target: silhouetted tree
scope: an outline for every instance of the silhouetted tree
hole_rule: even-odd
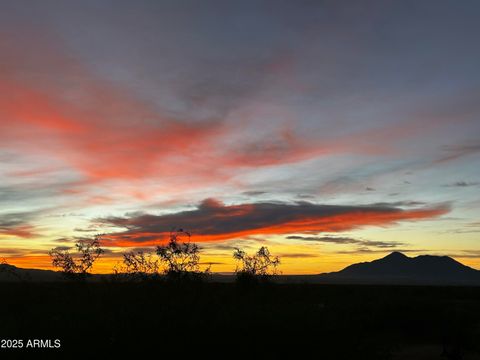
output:
[[[52,266],[61,268],[63,273],[68,277],[84,279],[89,275],[92,267],[95,262],[104,251],[100,246],[100,235],[96,235],[93,239],[83,239],[78,241],[75,245],[78,255],[74,256],[70,253],[69,249],[61,248],[55,248],[50,251],[49,254],[52,260]]]
[[[254,255],[249,255],[244,251],[236,247],[233,256],[236,261],[237,259],[237,266],[235,271],[237,276],[237,281],[247,281],[268,280],[271,276],[279,274],[277,269],[280,263],[280,260],[278,256],[272,256],[267,247],[262,246]]]
[[[156,254],[143,251],[134,251],[123,254],[123,264],[119,267],[114,269],[114,273],[120,276],[124,276],[125,277],[133,280],[138,279],[144,280],[154,278],[159,276],[160,268],[160,260]]]
[[[120,280],[141,280],[154,279],[164,274],[166,279],[199,279],[210,273],[210,266],[204,271],[200,271],[200,248],[196,244],[191,242],[191,234],[183,229],[179,229],[170,231],[169,242],[164,245],[157,246],[153,252],[143,251],[134,251],[123,254],[123,260],[121,264],[115,266],[113,270],[115,279]]]
[[[169,278],[182,278],[201,275],[206,273],[200,272],[200,265],[199,246],[191,242],[191,234],[183,229],[179,229],[171,232],[169,242],[165,245],[157,246],[156,251],[160,261],[164,266],[165,275]]]

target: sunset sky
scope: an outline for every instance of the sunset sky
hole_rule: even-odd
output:
[[[354,262],[374,260],[398,249],[410,256],[425,254],[448,255],[480,270],[480,1],[292,1],[160,1],[52,0],[36,1],[0,0],[0,257],[20,267],[51,268],[48,249],[71,247],[77,239],[106,232],[102,245],[108,250],[94,271],[109,272],[125,251],[161,245],[172,228],[186,228],[202,249],[202,263],[213,262],[212,271],[227,272],[234,270],[233,247],[240,247],[250,252],[264,245],[281,258],[283,274],[332,272]]]

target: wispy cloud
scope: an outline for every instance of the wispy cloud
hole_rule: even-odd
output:
[[[278,255],[281,258],[294,258],[292,259],[301,258],[315,258],[319,257],[319,255],[312,253],[282,253]]]
[[[265,191],[244,191],[243,193],[242,191],[242,195],[251,196],[253,197],[263,195],[268,193]]]
[[[364,240],[347,237],[323,236],[301,236],[296,235],[292,236],[287,236],[287,239],[294,240],[298,240],[310,242],[330,243],[337,244],[352,244],[368,246],[376,247],[381,248],[395,248],[401,246],[405,246],[405,243],[397,242],[380,241]]]
[[[392,250],[384,249],[371,249],[367,247],[359,247],[359,248],[352,250],[346,250],[338,251],[335,253],[342,254],[350,254],[354,255],[361,254],[370,254],[383,253],[387,253],[391,251]],[[400,252],[405,253],[417,253],[428,252],[428,250],[424,249],[399,248],[394,250]]]
[[[460,181],[456,181],[456,182],[444,185],[447,187],[461,187],[459,188],[466,187],[470,187],[480,185],[480,182],[476,182]]]
[[[473,258],[475,259],[480,258],[480,250],[461,250],[460,252],[448,253],[447,252],[447,256],[453,257],[456,258]]]
[[[480,152],[480,144],[474,141],[470,141],[472,142],[460,145],[443,146],[443,155],[436,160],[436,163],[440,163],[449,162],[455,160]]]
[[[15,237],[26,238],[32,238],[37,236],[36,229],[30,222],[39,214],[36,212],[26,212],[18,213],[8,213],[0,214],[0,235]]]

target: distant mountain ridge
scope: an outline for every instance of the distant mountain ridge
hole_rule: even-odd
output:
[[[275,281],[279,283],[305,283],[328,284],[357,284],[440,285],[451,285],[480,286],[480,271],[467,266],[447,256],[424,255],[413,257],[409,257],[399,252],[394,252],[382,258],[368,262],[352,264],[340,271],[315,275],[287,275],[275,277]],[[9,282],[30,281],[35,282],[66,281],[65,277],[59,272],[49,270],[31,269],[24,269],[8,264],[0,264],[0,282]],[[233,282],[236,276],[232,275],[213,274],[210,281],[217,282]],[[109,274],[93,274],[89,281],[97,281],[110,278]]]
[[[61,273],[49,270],[33,269],[27,269],[19,268],[13,265],[7,264],[0,264],[0,282],[8,282],[31,281],[58,281],[65,280]]]
[[[480,271],[464,265],[450,257],[444,256],[423,255],[415,257],[409,257],[402,253],[398,252],[393,252],[383,258],[367,262],[353,264],[338,272],[327,273],[319,275],[320,278],[329,281],[360,283],[376,283],[442,285],[480,285]]]

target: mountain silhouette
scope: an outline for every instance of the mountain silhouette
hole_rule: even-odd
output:
[[[7,282],[30,281],[59,281],[64,280],[61,273],[49,270],[31,269],[27,269],[19,268],[13,265],[7,264],[0,264],[0,282]]]
[[[423,255],[415,257],[409,257],[400,252],[394,252],[382,258],[373,261],[353,264],[340,271],[315,275],[285,275],[275,277],[275,281],[281,283],[306,283],[329,284],[375,284],[428,285],[453,285],[480,286],[480,271],[464,265],[450,257],[446,256]],[[0,264],[0,282],[34,281],[32,282],[66,281],[60,272],[48,270],[26,269],[7,264]],[[232,282],[236,279],[234,275],[213,274],[211,278],[213,282]],[[109,274],[92,274],[88,281],[98,281],[109,278]]]
[[[390,283],[394,284],[401,283],[409,284],[462,285],[480,285],[480,271],[474,269],[462,264],[450,257],[444,256],[423,255],[415,257],[409,257],[402,253],[398,252],[393,252],[383,258],[368,262],[353,264],[338,272],[329,273],[318,275],[324,280],[343,282],[362,283]]]

